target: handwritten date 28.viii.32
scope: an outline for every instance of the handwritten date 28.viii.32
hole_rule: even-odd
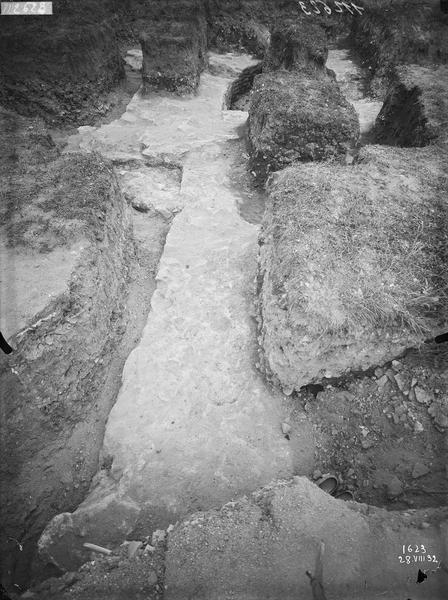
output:
[[[345,10],[353,15],[355,11],[359,14],[363,14],[364,8],[353,3],[334,1],[333,3],[333,11],[329,3],[322,0],[308,0],[298,2],[302,10],[305,15],[322,14],[330,15],[332,12],[337,13],[341,13]]]

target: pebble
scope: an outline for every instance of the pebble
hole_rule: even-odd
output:
[[[388,369],[386,372],[386,375],[390,382],[394,384],[395,382],[395,373],[392,369]]]
[[[367,449],[372,447],[373,445],[374,447],[374,442],[371,440],[363,439],[361,442],[361,444],[362,448]]]
[[[292,429],[291,425],[285,422],[284,421],[281,425],[281,428],[284,435],[287,435],[291,433]]]
[[[151,540],[151,545],[155,546],[159,543],[161,543],[165,541],[166,537],[166,532],[163,530],[157,530],[153,532]]]
[[[143,543],[140,541],[130,541],[127,546],[128,548],[128,558],[131,559],[134,557],[138,550],[142,547]]]
[[[409,387],[404,377],[400,374],[396,374],[394,378],[400,391],[404,393],[405,394],[409,392]]]
[[[403,492],[403,485],[401,481],[394,475],[391,479],[387,485],[387,493],[390,499],[397,497]]]
[[[392,368],[397,371],[401,369],[402,365],[402,363],[401,362],[397,360],[393,360],[391,364],[392,364]]]
[[[415,402],[416,401],[416,397],[415,392],[413,387],[411,387],[408,397],[411,402]]]
[[[424,522],[421,523],[420,526],[421,529],[426,529],[430,527],[430,523],[424,521]]]
[[[156,585],[158,581],[157,573],[153,570],[149,570],[147,573],[146,578],[147,576],[147,583],[151,586]]]
[[[416,479],[425,475],[429,473],[429,469],[425,464],[421,462],[417,462],[414,466],[412,473],[412,479]]]
[[[375,375],[377,379],[380,379],[384,374],[384,370],[382,368],[378,367],[377,367],[374,372]]]
[[[313,473],[313,479],[316,480],[321,478],[322,477],[322,473],[319,469],[315,469]]]
[[[414,432],[416,433],[420,433],[424,431],[423,425],[418,421],[417,420],[414,424]]]
[[[379,388],[383,388],[386,384],[388,381],[388,377],[385,375],[381,376],[378,381],[378,386]]]
[[[433,399],[433,398],[431,394],[422,388],[421,388],[417,386],[414,389],[415,397],[417,401],[421,404],[430,405]]]

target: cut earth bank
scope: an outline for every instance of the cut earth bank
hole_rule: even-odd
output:
[[[158,144],[153,145],[152,147],[151,143],[151,140],[149,139],[140,140],[143,143],[144,151],[147,150],[146,154],[142,154],[152,162],[155,158],[155,150],[157,155],[158,150],[162,148],[162,149],[167,147],[166,146],[163,141],[160,143],[158,148],[153,147]],[[189,123],[186,128],[182,130],[187,132],[186,136],[190,138],[185,142],[179,143],[176,147],[176,152],[181,148],[183,147],[184,149],[189,147],[189,143],[193,141],[195,136],[194,137],[195,132],[191,130],[194,129],[195,123]],[[105,459],[103,462],[104,468],[105,466],[104,471],[105,471],[109,470],[113,475],[114,463],[115,461],[110,464],[111,463],[110,456],[109,456],[105,453],[103,458]],[[211,160],[216,160],[220,155],[220,151],[217,147],[216,149],[212,148],[207,151],[207,157]],[[279,421],[277,421],[277,434],[282,440],[282,443],[286,445],[284,446],[287,447],[288,446],[281,436],[281,427],[278,427],[282,423]],[[165,159],[165,163],[170,160],[172,159],[172,153],[170,152],[163,152],[163,158]],[[106,141],[107,135],[102,138],[99,143],[99,147],[101,147],[101,144]],[[118,477],[121,475],[119,465],[118,466],[118,471],[115,471],[115,475]],[[132,141],[126,150],[129,150],[131,155],[132,155]],[[85,139],[86,146],[87,146],[91,143],[90,142],[88,135]],[[194,163],[193,157],[190,156],[189,159],[192,161],[193,167],[198,167]],[[207,362],[211,363],[213,359],[210,356],[210,361],[208,355],[207,358]],[[223,132],[223,139],[229,133],[225,131],[224,131]],[[284,398],[283,398],[282,402],[287,404],[289,401]],[[166,382],[169,390],[169,386],[174,384],[171,382]],[[130,509],[130,513],[132,517],[133,512],[132,514],[133,507],[131,505]],[[168,290],[169,288],[169,284],[174,282],[170,282],[168,278],[167,284]],[[195,332],[195,334],[199,336],[199,340],[200,338],[200,332]],[[98,142],[98,140],[93,140],[92,144],[94,144]],[[212,320],[212,324],[215,320],[212,314],[211,318]],[[437,537],[437,533],[435,532],[430,532],[435,534],[435,540]],[[197,594],[203,593],[199,590],[197,590]],[[235,135],[235,133],[232,128],[232,135]],[[141,160],[141,156],[137,153],[136,154]],[[426,524],[423,528],[423,529],[428,528]],[[199,159],[200,155],[198,152],[197,159],[198,157]],[[208,141],[211,141],[211,139],[207,137]],[[190,268],[190,264],[188,262],[188,268]],[[137,131],[138,127],[133,131]],[[91,137],[95,138],[95,134]],[[119,150],[118,154],[120,152],[121,148],[119,148]],[[207,175],[211,172],[207,171]],[[173,425],[170,421],[169,425]],[[212,428],[211,429],[213,431],[216,429]],[[297,433],[297,430],[295,430],[294,433]],[[131,123],[132,121],[132,114],[131,116]],[[192,203],[194,209],[194,204],[192,201]],[[187,267],[187,265],[185,265],[185,270]],[[174,310],[176,310],[176,307],[174,307]],[[113,561],[111,561],[111,564],[113,564]],[[436,545],[437,545],[435,541],[434,543]],[[228,577],[228,572],[227,574],[227,579]],[[230,341],[233,343],[233,340]],[[209,431],[209,436],[210,434],[210,430]],[[201,140],[202,144],[203,140]],[[133,191],[134,197],[135,195]],[[190,126],[193,125],[193,127]],[[116,155],[115,158],[117,158]],[[234,223],[234,221],[231,222]],[[426,520],[425,523],[427,523]],[[135,137],[134,140],[135,142]],[[225,332],[225,327],[224,330]],[[131,451],[132,453],[132,448]]]

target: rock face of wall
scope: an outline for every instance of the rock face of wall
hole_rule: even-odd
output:
[[[290,71],[309,72],[324,71],[325,63],[328,56],[328,46],[326,33],[322,27],[314,22],[306,22],[302,20],[277,25],[272,32],[269,49],[266,56],[263,67],[264,73],[282,68]]]
[[[30,561],[35,547],[33,543],[55,512],[73,509],[83,498],[95,472],[105,421],[111,406],[101,402],[100,394],[114,349],[123,332],[122,312],[127,290],[127,270],[133,249],[127,208],[110,163],[95,155],[72,154],[58,158],[50,138],[35,122],[2,115],[3,143],[10,151],[0,153],[1,192],[9,200],[1,207],[2,239],[6,241],[0,248],[2,289],[2,329],[15,352],[0,357],[0,395],[2,399],[2,413],[0,421],[1,545],[4,578],[19,581],[30,577]],[[24,552],[8,540],[8,536],[22,540]],[[19,131],[25,131],[24,139],[19,139]]]
[[[166,20],[156,22],[148,29],[141,34],[140,38],[143,54],[142,75],[145,93],[157,89],[165,90],[181,94],[194,92],[198,88],[200,74],[206,65],[207,40],[205,16],[199,13],[190,20],[180,21],[182,22]]]
[[[377,143],[400,146],[424,146],[437,139],[447,139],[448,128],[447,124],[448,106],[448,67],[444,65],[431,68],[414,65],[398,67],[395,71],[395,79],[389,89],[383,106],[377,119],[373,133],[374,139]]]
[[[271,188],[260,243],[258,282],[258,316],[262,366],[269,378],[289,393],[307,384],[338,376],[350,370],[364,370],[386,362],[405,350],[446,329],[448,316],[445,298],[448,287],[446,218],[446,182],[440,179],[447,153],[443,148],[403,150],[374,146],[361,152],[359,163],[350,167],[326,163],[310,163],[289,168],[275,175]]]
[[[262,179],[271,171],[279,170],[292,163],[299,161],[322,160],[345,154],[348,148],[355,144],[359,135],[359,123],[354,107],[343,97],[336,82],[328,78],[313,78],[285,71],[272,72],[256,77],[249,110],[249,139],[253,169]]]

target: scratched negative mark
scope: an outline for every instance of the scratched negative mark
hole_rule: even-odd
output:
[[[13,352],[13,350],[9,345],[5,339],[1,332],[0,333],[0,347],[2,351],[6,354],[9,354]]]

